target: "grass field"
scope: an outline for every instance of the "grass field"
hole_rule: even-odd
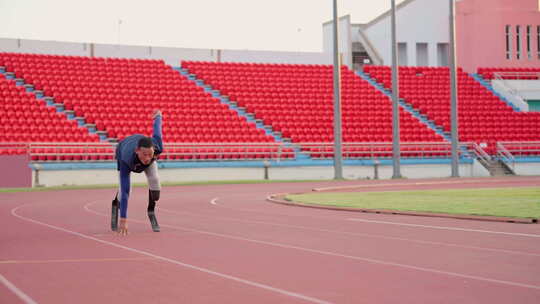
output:
[[[315,193],[288,195],[285,199],[303,203],[345,207],[372,209],[379,209],[456,214],[498,216],[528,218],[540,218],[540,187],[528,187],[526,188],[466,189],[411,191],[371,192],[342,192]]]

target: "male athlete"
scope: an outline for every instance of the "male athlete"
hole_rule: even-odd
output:
[[[154,210],[156,202],[159,200],[161,188],[158,173],[158,168],[156,160],[159,154],[163,153],[162,132],[162,116],[161,111],[156,110],[153,115],[153,135],[151,138],[140,134],[136,134],[125,138],[119,142],[116,151],[117,169],[119,172],[120,185],[117,194],[112,202],[112,210],[111,229],[118,232],[121,235],[128,235],[128,230],[127,217],[128,201],[130,193],[130,176],[131,172],[140,173],[144,171],[149,185],[149,202],[147,212],[154,232],[159,232],[160,228],[157,222]],[[118,228],[118,210],[120,210],[120,224]]]

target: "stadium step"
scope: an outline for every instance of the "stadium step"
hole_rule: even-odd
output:
[[[227,105],[232,110],[238,113],[239,116],[245,117],[248,122],[255,123],[256,127],[265,131],[265,134],[272,136],[276,142],[285,143],[285,146],[289,148],[293,148],[295,153],[295,158],[299,158],[306,159],[306,158],[300,151],[297,147],[292,146],[288,140],[282,137],[282,133],[274,131],[270,125],[265,125],[263,121],[259,119],[255,119],[255,116],[251,113],[247,112],[245,108],[236,106],[238,105],[234,101],[230,100],[228,96],[222,95],[220,91],[213,88],[202,80],[197,78],[195,74],[190,74],[188,69],[180,67],[173,67],[173,69],[177,71],[181,74],[185,76],[190,80],[194,82],[201,87],[206,91],[212,94],[212,96],[218,98],[220,102]],[[307,159],[309,159],[308,155]]]
[[[437,125],[432,121],[428,119],[425,115],[421,114],[418,110],[414,108],[404,100],[400,98],[399,105],[417,119],[429,128],[444,138],[446,141],[451,142],[451,138],[448,134],[444,132],[442,127]],[[387,96],[391,98],[392,94],[390,90],[385,89],[382,85],[373,79],[367,74],[361,71],[356,71],[357,75],[367,81],[376,88],[380,91]]]
[[[15,80],[16,86],[21,86],[25,88],[26,92],[30,92],[34,93],[35,98],[39,100],[44,100],[47,107],[53,107],[56,111],[56,112],[64,114],[68,120],[76,120],[78,125],[87,129],[89,133],[97,133],[95,128],[86,124],[83,117],[76,117],[71,113],[64,110],[64,105],[61,103],[56,103],[53,97],[43,95],[43,92],[35,89],[34,85],[26,82],[23,78],[16,78],[15,73],[7,71],[5,68],[0,69],[0,74],[4,74],[7,79]],[[107,140],[106,136],[98,133],[99,137],[102,142]]]
[[[488,161],[484,161],[480,159],[479,160],[479,161],[489,172],[491,176],[504,176],[515,175],[515,173],[507,164],[502,161],[498,159],[493,159]]]

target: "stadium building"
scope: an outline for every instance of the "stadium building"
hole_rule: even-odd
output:
[[[332,84],[331,23],[323,23],[323,52],[289,52],[195,49],[58,42],[0,38],[0,163],[14,174],[2,177],[0,187],[73,184],[114,183],[116,179],[113,154],[115,142],[133,133],[151,134],[148,113],[157,107],[163,111],[165,151],[161,158],[163,180],[170,182],[215,179],[328,179],[333,178],[333,88]],[[507,1],[463,0],[457,2],[456,12],[458,60],[460,176],[486,176],[500,174],[534,175],[540,172],[540,18],[537,0]],[[449,52],[449,9],[447,0],[405,0],[397,6],[400,73],[400,134],[403,175],[409,177],[444,177],[450,174],[450,124],[448,56]],[[341,84],[345,179],[390,178],[392,166],[392,142],[390,50],[390,16],[387,12],[366,24],[352,24],[349,16],[340,18]]]

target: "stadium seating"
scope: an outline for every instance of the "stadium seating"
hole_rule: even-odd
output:
[[[467,142],[487,143],[489,152],[494,153],[495,149],[495,143],[501,141],[540,141],[540,113],[529,112],[531,113],[516,112],[510,107],[471,77],[462,71],[458,70],[458,101],[459,141]],[[450,90],[449,70],[445,68],[423,67],[400,67],[399,71],[400,91],[400,97],[431,119],[438,125],[443,127],[446,132],[450,132]],[[373,66],[366,66],[365,71],[387,88],[391,88],[391,67]]]
[[[110,137],[121,138],[136,132],[147,134],[151,133],[151,114],[154,109],[161,109],[167,118],[163,130],[165,142],[272,142],[273,138],[266,136],[263,131],[256,128],[209,94],[160,60],[153,60],[42,55],[22,54],[2,55],[7,69],[45,93],[44,95],[54,97],[55,101],[64,104],[66,110],[74,110],[76,116],[84,117],[88,123],[96,124],[97,129],[107,131]]]
[[[183,61],[181,66],[225,95],[259,119],[286,137],[297,143],[316,142],[333,142],[333,95],[332,66],[328,65],[264,64],[200,62]],[[390,142],[392,138],[392,126],[391,103],[388,98],[344,66],[342,72],[342,94],[343,140],[347,142]],[[406,112],[400,111],[401,141],[417,142],[426,142],[440,141],[444,139]]]
[[[0,73],[0,142],[20,143],[23,142],[95,142],[99,141],[99,137],[95,134],[90,134],[87,129],[79,126],[75,120],[68,120],[64,114],[58,113],[54,107],[47,107],[45,101],[36,99],[34,93],[26,92],[24,87],[15,85],[15,81],[6,79],[4,75]]]
[[[160,60],[126,59],[8,53],[0,53],[0,65],[59,103],[112,137],[120,139],[135,132],[150,135],[152,127],[150,117],[154,109],[161,109],[165,117],[163,131],[165,142],[198,146],[176,146],[163,157],[170,160],[229,159],[240,153],[251,159],[260,159],[281,152],[285,158],[293,157],[292,149],[278,148],[274,139],[199,86]],[[183,61],[181,66],[235,103],[296,144],[301,144],[313,157],[332,158],[332,148],[304,145],[308,143],[333,143],[333,74],[331,65],[227,63]],[[540,140],[540,114],[515,112],[471,77],[459,70],[459,122],[460,142],[486,142],[489,146],[488,152],[495,153],[495,143],[503,141],[526,142]],[[46,104],[31,92],[0,75],[1,126],[0,143],[17,142],[99,142],[98,137]],[[387,143],[392,141],[392,111],[390,99],[373,86],[344,66],[341,71],[343,134],[343,141],[347,143]],[[450,132],[449,87],[448,69],[427,67],[400,67],[400,96],[446,131]],[[445,143],[444,138],[427,127],[407,112],[400,109],[401,142],[406,143],[424,142]],[[76,147],[63,147],[63,153],[54,147],[39,147],[38,160],[78,160]],[[347,146],[344,152],[344,156],[352,158],[375,154],[390,157],[392,152],[386,148]],[[366,66],[365,71],[387,88],[391,87],[390,67]],[[110,150],[103,151],[101,146],[85,148],[90,160],[111,160]],[[443,155],[446,151],[430,148],[423,151],[409,151],[402,151],[407,156]],[[268,144],[245,151],[234,145],[243,143]],[[22,149],[8,149],[10,154],[19,153]],[[224,144],[219,148],[211,147],[214,144]]]
[[[273,137],[266,135],[264,130],[258,128],[207,92],[160,60],[105,58],[9,53],[0,53],[0,66],[4,66],[8,72],[14,72],[17,78],[22,78],[26,83],[34,85],[35,89],[43,91],[44,95],[53,97],[55,102],[63,104],[66,110],[73,110],[76,116],[84,117],[87,123],[95,124],[98,130],[107,132],[109,137],[121,139],[134,133],[151,134],[151,115],[154,109],[161,109],[164,116],[163,136],[165,142],[208,143],[274,143]],[[44,140],[55,142],[55,138],[48,137]],[[63,132],[67,137],[72,132]]]

